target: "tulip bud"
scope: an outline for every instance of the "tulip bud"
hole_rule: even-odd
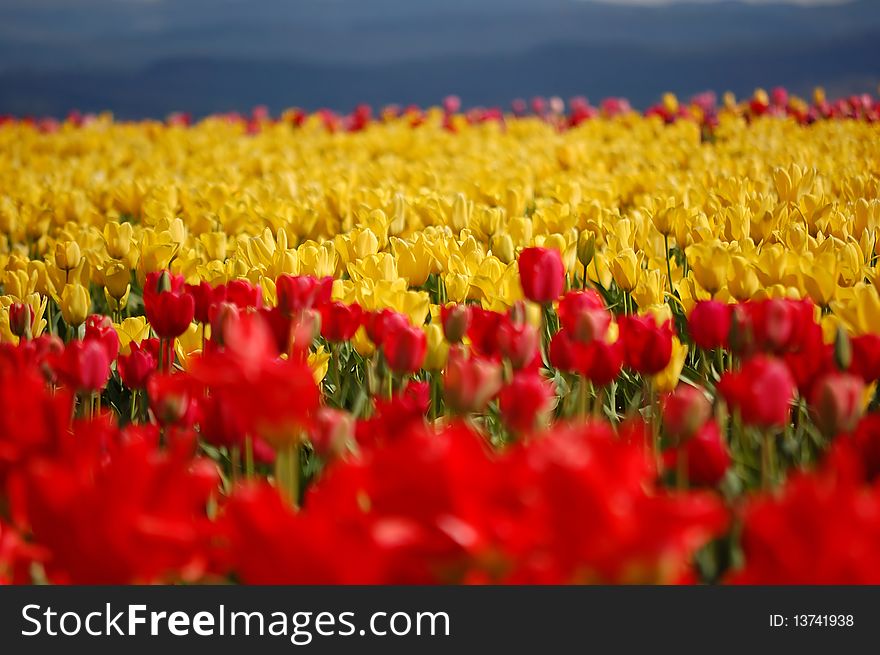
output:
[[[124,385],[132,390],[145,388],[150,375],[156,370],[157,362],[152,353],[147,349],[132,343],[130,355],[120,356],[117,361],[117,370]]]
[[[230,322],[238,320],[239,315],[239,311],[237,306],[232,303],[226,302],[221,302],[211,308],[210,315],[211,340],[219,346],[225,345],[225,339],[227,328]]]
[[[449,345],[444,336],[442,328],[438,323],[431,323],[424,326],[424,330],[427,338],[427,354],[423,366],[426,370],[437,371],[442,370],[446,363],[449,349]]]
[[[525,367],[533,361],[538,351],[539,343],[539,336],[537,330],[527,323],[516,325],[510,322],[502,324],[498,334],[498,343],[500,351],[510,362],[514,369],[520,369]]]
[[[494,236],[492,240],[492,253],[505,264],[509,264],[515,260],[515,247],[511,236],[505,232]]]
[[[322,320],[319,310],[310,309],[300,311],[294,319],[292,323],[292,345],[294,350],[307,349],[319,335],[320,337]]]
[[[699,302],[695,305],[688,318],[688,330],[692,339],[696,345],[705,350],[710,350],[726,346],[731,330],[731,315],[730,306],[713,300]]]
[[[127,257],[130,250],[133,236],[133,226],[129,223],[107,223],[104,228],[104,236],[107,252],[110,257],[117,260],[121,260]]]
[[[611,315],[605,308],[601,297],[593,290],[585,291],[571,291],[565,294],[559,303],[558,312],[561,325],[569,332],[571,337],[578,341],[587,342],[605,337],[611,321]]]
[[[186,416],[190,406],[190,393],[175,376],[164,374],[166,375],[152,375],[147,384],[150,408],[157,421],[162,425],[172,425],[179,422]]]
[[[87,289],[81,285],[77,284],[70,284],[65,286],[61,296],[61,310],[64,321],[71,327],[77,327],[83,323],[89,314],[91,305],[91,301],[89,293]]]
[[[468,358],[459,347],[451,350],[443,378],[444,396],[446,405],[455,412],[463,414],[482,411],[500,389],[502,384],[501,368],[495,361],[474,357]]]
[[[667,468],[675,469],[678,464],[678,458],[684,456],[685,471],[688,481],[694,485],[703,485],[710,486],[718,484],[723,478],[731,463],[731,457],[716,421],[707,421],[687,442],[676,449],[667,452],[665,459]]]
[[[528,322],[528,308],[525,302],[520,300],[514,303],[509,310],[508,313],[511,323],[515,325],[521,325]],[[538,308],[540,311],[540,307],[536,305],[531,306]]]
[[[518,266],[523,293],[527,299],[540,304],[546,304],[555,300],[562,294],[565,284],[565,267],[559,251],[554,248],[531,247],[523,250],[518,260]]]
[[[340,456],[355,448],[355,422],[353,416],[340,410],[322,406],[316,413],[313,428],[310,435],[310,440],[316,453],[325,458]]]
[[[427,339],[423,329],[407,324],[396,325],[392,330],[386,330],[381,346],[388,367],[397,374],[408,374],[417,371],[424,361],[427,349]]]
[[[499,407],[504,424],[511,431],[518,434],[531,432],[549,423],[549,414],[552,409],[555,396],[554,388],[551,383],[536,372],[524,371],[519,371],[514,376],[512,381],[499,394]]]
[[[127,265],[120,262],[113,262],[104,268],[101,275],[103,283],[110,296],[119,302],[128,293],[130,285],[130,270]]]
[[[743,305],[734,305],[730,317],[730,329],[728,337],[729,348],[735,353],[742,355],[749,354],[753,351],[755,344],[754,328],[752,318]]]
[[[363,311],[357,303],[347,304],[337,301],[333,301],[320,307],[321,323],[321,333],[329,342],[343,342],[351,340],[363,321]]]
[[[463,304],[447,305],[441,309],[441,315],[445,337],[452,344],[459,343],[466,334],[471,322],[471,314],[469,306]]]
[[[834,343],[834,359],[838,369],[842,371],[847,371],[852,363],[853,355],[851,342],[845,330],[842,326],[838,326]]]
[[[861,378],[848,373],[832,372],[821,378],[814,388],[810,400],[813,413],[816,423],[824,435],[829,438],[839,434],[852,432],[858,424],[863,412],[864,383]]]
[[[81,260],[81,252],[78,243],[74,241],[68,241],[66,242],[60,242],[56,244],[55,257],[55,262],[59,269],[66,271],[74,270],[79,264]]]
[[[595,253],[595,244],[596,238],[595,233],[585,230],[579,233],[577,245],[577,258],[581,265],[586,268],[593,260]]]
[[[16,336],[29,340],[32,336],[33,311],[30,305],[26,303],[13,303],[9,308],[9,321],[10,331]]]
[[[683,443],[693,437],[697,432],[709,419],[712,413],[712,407],[703,390],[686,384],[681,384],[665,398],[663,405],[663,426],[668,436],[678,443]]]

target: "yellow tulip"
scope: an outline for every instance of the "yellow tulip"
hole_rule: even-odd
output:
[[[655,305],[660,305],[664,303],[666,287],[666,276],[658,269],[653,269],[647,271],[640,277],[636,286],[632,291],[632,297],[640,308],[644,308]]]
[[[688,346],[681,343],[678,337],[673,337],[673,342],[672,355],[668,364],[664,370],[654,376],[654,383],[658,391],[662,393],[673,391],[678,384],[683,367],[687,357],[688,350]]]
[[[119,324],[114,324],[114,328],[118,335],[120,342],[120,353],[127,356],[130,352],[130,344],[135,343],[139,345],[143,340],[149,337],[150,328],[144,316],[126,318]]]
[[[79,245],[76,241],[68,241],[66,242],[60,242],[56,245],[55,254],[55,263],[58,268],[64,271],[70,271],[78,267],[82,258],[81,251]]]
[[[445,367],[449,350],[449,345],[444,336],[442,324],[433,322],[424,326],[424,330],[427,338],[427,352],[423,366],[426,370],[433,371],[437,371],[441,370]]]
[[[101,280],[109,295],[118,301],[124,297],[128,292],[130,287],[131,272],[128,266],[118,261],[110,261],[101,272]]]
[[[307,359],[307,362],[312,372],[315,383],[320,385],[326,376],[329,368],[330,352],[325,350],[322,344],[314,352],[310,352]]]
[[[492,248],[492,252],[497,256],[500,261],[506,264],[510,264],[514,262],[516,257],[515,247],[512,237],[506,232],[501,232],[493,237],[491,242]]]
[[[840,290],[835,300],[831,302],[831,307],[834,312],[851,332],[858,335],[877,332],[877,327],[880,323],[880,295],[874,286],[862,283],[850,289]]]
[[[123,259],[127,257],[130,250],[134,231],[131,223],[124,223],[108,222],[104,228],[103,234],[108,255],[115,259]]]
[[[418,239],[412,242],[397,238],[391,238],[391,246],[396,264],[396,268],[400,276],[407,280],[409,286],[419,287],[424,285],[433,268],[434,256],[430,248],[423,239]]]
[[[838,261],[833,253],[827,252],[814,258],[801,260],[801,275],[806,293],[819,307],[827,307],[834,298],[838,287]]]
[[[692,272],[697,282],[712,295],[716,294],[726,283],[729,277],[730,265],[730,257],[728,249],[718,240],[693,245],[688,248],[686,254]]]
[[[630,247],[619,252],[611,261],[609,267],[614,280],[620,289],[630,292],[635,288],[639,280],[640,265],[635,252]]]
[[[80,284],[70,284],[63,288],[61,299],[61,310],[64,321],[71,327],[77,327],[83,323],[90,313],[91,307],[91,299],[88,290]]]
[[[202,338],[202,327],[194,322],[187,329],[184,334],[177,338],[174,343],[175,352],[178,360],[184,369],[188,368],[189,362],[191,358],[201,352]]]
[[[754,266],[746,257],[739,255],[733,255],[731,258],[731,274],[728,280],[728,290],[735,299],[741,302],[751,299],[758,291],[760,287],[760,283]]]

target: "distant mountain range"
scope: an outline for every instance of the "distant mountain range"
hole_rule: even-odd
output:
[[[90,0],[68,4],[50,0],[3,1],[0,10],[0,113],[59,115],[74,107],[84,110],[110,109],[123,117],[161,116],[176,109],[201,114],[268,104],[274,111],[289,106],[347,109],[358,103],[434,103],[448,93],[460,94],[467,105],[506,104],[516,96],[584,94],[595,100],[608,95],[624,95],[642,107],[669,89],[684,95],[707,89],[748,93],[757,86],[785,85],[803,93],[820,83],[832,93],[875,91],[880,80],[880,0],[865,0],[830,6],[755,5],[736,2],[684,4],[658,8],[611,5],[573,0],[422,0],[300,0],[292,1],[188,0],[137,2]]]

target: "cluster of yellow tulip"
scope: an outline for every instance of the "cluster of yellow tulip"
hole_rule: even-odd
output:
[[[118,123],[105,116],[83,127],[65,123],[50,134],[16,122],[0,127],[0,341],[14,341],[7,310],[13,302],[28,302],[35,312],[34,333],[44,330],[56,306],[69,326],[79,326],[94,308],[114,316],[124,343],[146,333],[138,291],[148,273],[167,268],[193,282],[219,283],[243,277],[260,286],[269,305],[275,301],[274,279],[282,273],[335,277],[334,296],[371,310],[390,306],[420,325],[444,302],[474,300],[489,309],[504,310],[523,298],[515,259],[522,248],[534,245],[559,249],[573,287],[586,277],[644,311],[669,311],[669,300],[687,312],[697,300],[807,296],[823,309],[829,339],[840,324],[856,335],[880,326],[880,301],[875,275],[880,203],[880,124],[836,119],[805,126],[790,118],[722,115],[711,140],[703,139],[697,122],[670,123],[632,113],[586,121],[567,131],[532,116],[472,124],[432,109],[417,127],[404,118],[376,122],[357,132],[329,132],[315,115],[298,127],[269,121],[257,132],[216,117],[186,128],[154,122]],[[428,368],[442,368],[445,351],[441,327],[430,323]],[[178,343],[182,358],[200,345],[195,325]],[[361,330],[354,343],[360,351],[373,347]]]

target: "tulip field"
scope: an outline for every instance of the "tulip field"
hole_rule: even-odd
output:
[[[62,120],[0,117],[0,582],[16,584],[240,583],[245,584],[719,584],[880,583],[880,270],[880,101],[870,96],[798,98],[776,88],[742,100],[705,94],[686,101],[670,94],[642,113],[622,99],[516,102],[512,109],[463,109],[453,96],[437,107],[359,107],[350,114],[293,110],[122,122],[109,115],[72,113]]]

